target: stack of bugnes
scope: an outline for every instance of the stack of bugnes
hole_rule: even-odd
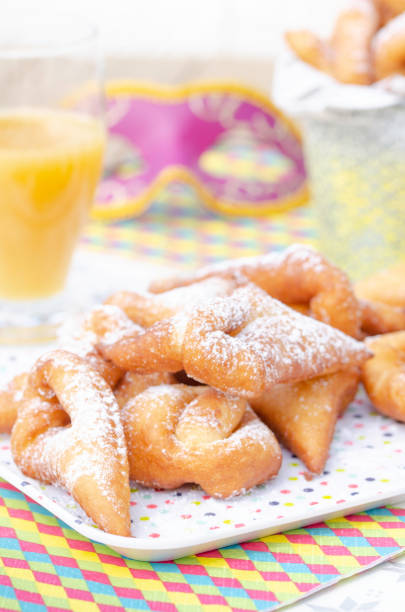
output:
[[[309,30],[299,30],[286,32],[286,41],[297,56],[305,62],[343,83],[362,85],[368,85],[396,74],[405,74],[405,0],[354,0],[338,15],[330,40],[323,40]]]
[[[362,342],[363,336],[405,328],[405,297],[399,269],[359,288],[362,300],[357,297],[346,275],[309,247],[293,246],[283,252],[220,264],[197,271],[194,275],[153,282],[148,293],[121,292],[112,296],[105,304],[92,310],[66,346],[42,357],[29,372],[14,378],[0,395],[0,430],[12,432],[12,454],[17,465],[29,476],[64,486],[102,529],[115,534],[129,535],[129,478],[146,486],[171,489],[186,483],[198,483],[208,494],[221,498],[236,495],[277,475],[281,464],[280,441],[302,460],[310,472],[321,473],[326,461],[336,421],[354,396],[361,376],[378,410],[405,421],[404,379],[392,386],[388,374],[394,375],[405,336],[403,331]]]

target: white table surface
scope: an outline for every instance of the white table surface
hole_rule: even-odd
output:
[[[401,612],[405,609],[405,552],[398,556],[362,573],[343,580],[334,585],[317,592],[294,604],[284,607],[285,611],[304,612]]]

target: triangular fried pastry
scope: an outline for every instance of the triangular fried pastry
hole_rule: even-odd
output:
[[[268,294],[286,304],[306,305],[310,315],[354,337],[359,337],[361,315],[358,303],[349,279],[346,274],[313,249],[307,246],[297,244],[279,252],[271,252],[265,255],[231,260],[204,267],[192,274],[157,280],[151,283],[150,292],[159,293],[178,287],[185,286],[212,277],[235,278],[241,283],[246,279],[262,288]]]
[[[231,397],[207,387],[190,387],[182,384],[162,385],[148,388],[126,403],[121,413],[127,441],[131,478],[147,486],[172,489],[187,483],[197,483],[210,495],[223,498],[238,494],[277,475],[281,464],[281,450],[272,432],[260,420],[244,400]]]
[[[110,388],[98,372],[90,367],[88,363],[76,355],[63,351],[54,351],[38,361],[31,372],[26,391],[11,437],[11,447],[14,461],[27,476],[49,483],[58,484],[67,489],[85,511],[100,528],[110,533],[126,536],[130,536],[129,501],[129,474],[126,445],[118,405]]]
[[[238,288],[229,296],[215,299],[157,323],[148,329],[127,334],[113,343],[109,342],[107,336],[101,337],[99,346],[105,356],[124,369],[147,373],[184,370],[188,376],[228,393],[245,397],[257,397],[275,384],[304,380],[359,365],[371,355],[365,345],[331,327],[295,311],[269,296],[257,286],[250,284]]]
[[[279,441],[283,444],[303,461],[310,472],[321,473],[324,467],[338,416],[342,413],[355,396],[359,380],[359,374],[356,370],[344,371],[302,382],[276,385],[260,397],[251,401],[252,407],[264,422],[273,430]]]

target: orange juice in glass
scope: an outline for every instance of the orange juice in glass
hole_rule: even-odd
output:
[[[43,25],[35,18],[25,43],[17,44],[21,31],[12,42],[5,41],[0,27],[0,85],[8,93],[0,98],[0,342],[34,340],[51,337],[58,319],[58,310],[65,310],[62,295],[73,252],[93,199],[101,170],[104,145],[104,131],[101,119],[101,90],[97,77],[99,60],[95,48],[95,31],[70,18],[59,18],[58,22],[47,21]],[[71,92],[91,82],[92,104],[79,112],[64,109],[60,101]],[[47,34],[51,41],[46,44]]]

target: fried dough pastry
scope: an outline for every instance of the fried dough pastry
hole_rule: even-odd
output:
[[[230,397],[207,387],[194,387],[178,384],[150,387],[126,403],[122,411],[122,417],[127,441],[131,478],[147,486],[172,489],[187,483],[197,483],[211,496],[223,498],[238,494],[273,477],[278,473],[281,463],[281,450],[272,432],[259,419],[244,400]]]
[[[162,321],[143,331],[124,336],[115,342],[109,344],[107,336],[100,337],[99,347],[103,354],[123,369],[144,373],[185,371],[188,376],[225,392],[244,397],[256,397],[277,383],[300,381],[361,364],[370,354],[365,345],[329,326],[298,313],[268,295],[258,287],[251,283],[238,288],[229,296],[215,299]]]
[[[331,58],[330,47],[326,42],[321,40],[316,34],[308,30],[294,30],[285,32],[285,40],[294,53],[303,61],[324,72],[329,72],[331,68]]]
[[[28,378],[28,374],[24,372],[17,375],[8,382],[6,386],[0,389],[0,433],[10,433],[17,417],[18,407],[23,397],[24,389]]]
[[[383,79],[397,73],[405,75],[405,61],[404,24],[405,0],[353,0],[339,15],[335,23],[330,41],[323,41],[310,31],[302,30],[287,32],[285,37],[288,44],[297,57],[321,71],[329,74],[342,83],[358,85],[369,85],[377,80]]]
[[[78,355],[87,361],[93,368],[97,370],[106,381],[112,389],[115,387],[124,374],[123,370],[102,355],[97,348],[97,341],[99,336],[105,334],[122,334],[125,330],[129,330],[137,329],[120,310],[112,308],[100,306],[96,306],[86,315],[78,330],[71,337],[64,340],[63,349]]]
[[[359,380],[359,370],[344,371],[302,382],[276,385],[260,397],[251,401],[252,408],[276,435],[280,442],[301,459],[310,472],[318,474],[324,469],[338,416],[342,413],[355,396]]]
[[[380,302],[392,306],[405,307],[405,261],[403,261],[391,267],[380,271],[376,274],[370,277],[356,283],[355,288],[356,295],[361,299],[373,302]]]
[[[335,24],[331,39],[332,58],[332,75],[339,81],[343,83],[362,85],[370,85],[374,79],[374,74],[371,47],[373,38],[378,29],[380,20],[379,13],[371,0],[356,0],[340,13]]]
[[[397,15],[403,12],[405,12],[405,0],[382,0],[383,4],[384,4],[389,7],[392,11],[396,13]]]
[[[362,310],[362,329],[368,335],[382,334],[401,330],[405,330],[405,262],[401,262],[370,277],[359,282],[355,286],[355,290],[356,294],[360,299]]]
[[[374,0],[374,3],[379,11],[380,15],[381,22],[383,25],[387,22],[405,11],[405,0]]]
[[[157,386],[163,384],[174,384],[178,382],[174,375],[169,373],[165,373],[139,374],[135,372],[126,372],[124,376],[120,381],[114,391],[115,398],[120,408],[123,408],[127,402],[134,398],[134,397],[148,388],[153,386]]]
[[[401,331],[366,339],[367,345],[374,353],[374,357],[362,366],[362,381],[371,401],[379,412],[395,419],[405,422],[405,331]]]
[[[360,309],[347,275],[325,259],[322,255],[311,248],[303,245],[294,245],[279,253],[271,253],[261,256],[231,260],[205,267],[191,274],[155,281],[149,286],[152,293],[161,293],[177,287],[185,286],[210,277],[237,278],[242,282],[245,278],[257,285],[270,295],[286,304],[308,306],[310,315],[317,319],[334,327],[353,337],[359,337],[361,316]]]
[[[384,27],[380,29],[374,39],[373,45],[375,69],[377,79],[383,79],[394,74],[405,74],[405,13],[402,13],[387,23]]]
[[[383,334],[398,331],[405,330],[405,307],[393,306],[379,302],[361,301],[362,311],[362,329],[366,335],[372,335]]]
[[[123,310],[131,320],[144,327],[149,327],[158,321],[170,317],[180,311],[206,301],[212,298],[230,295],[239,283],[235,278],[212,277],[194,283],[190,285],[173,289],[158,295],[144,292],[144,293],[125,291],[115,293],[106,300],[105,304],[117,306]]]
[[[38,361],[30,374],[23,400],[11,437],[11,448],[14,461],[27,476],[49,483],[59,484],[68,490],[84,510],[100,528],[110,533],[126,536],[130,536],[129,499],[129,473],[126,445],[118,405],[110,388],[100,374],[81,358],[65,351],[54,351]]]
[[[86,316],[78,331],[70,338],[65,340],[63,349],[82,357],[96,370],[101,374],[111,388],[115,388],[126,372],[115,364],[102,356],[95,346],[99,335],[108,329],[110,334],[122,332],[122,325],[130,326],[131,330],[138,329],[118,308],[112,312],[107,308],[101,307],[96,307]],[[14,377],[5,387],[0,389],[0,432],[10,433],[17,417],[17,413],[23,399],[23,395],[29,373],[25,372]]]

